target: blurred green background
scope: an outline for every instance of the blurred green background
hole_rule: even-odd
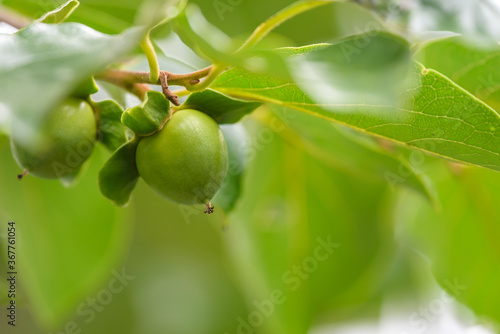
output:
[[[487,323],[500,320],[499,257],[500,175],[495,171],[459,165],[391,145],[295,111],[276,107],[263,107],[234,127],[243,136],[236,140],[247,159],[241,186],[242,193],[233,211],[227,214],[219,210],[209,218],[200,207],[177,206],[161,198],[140,181],[128,208],[117,208],[99,194],[96,175],[109,154],[102,146],[97,148],[80,183],[70,190],[55,182],[26,177],[21,183],[14,177],[20,170],[11,156],[8,137],[0,136],[0,236],[5,234],[8,221],[15,221],[18,229],[18,323],[14,330],[1,318],[0,333],[121,333],[125,334],[346,333],[466,333],[478,320],[471,309]],[[340,3],[310,11],[282,25],[262,43],[270,48],[330,41],[370,29],[369,22],[379,21],[370,10],[353,3]],[[213,1],[195,0],[209,22],[237,41],[243,41],[260,23],[292,1]],[[69,20],[80,22],[111,35],[132,26],[142,2],[126,0],[84,0]],[[167,28],[155,31],[156,46],[167,54],[161,56],[161,67],[177,73],[206,64],[176,40]],[[2,4],[33,18],[60,5],[55,1],[5,0]],[[388,17],[398,24],[419,24],[402,5]],[[455,18],[460,14],[439,8],[429,12],[423,0],[415,12],[434,13],[436,23],[441,15]],[[0,304],[6,308],[6,280],[0,281]],[[143,58],[128,65],[131,69],[147,69]],[[380,1],[378,11],[385,16],[389,1]],[[122,96],[124,105],[133,105],[135,98]],[[467,32],[462,25],[449,30]],[[442,296],[442,288],[454,297]],[[6,247],[5,239],[0,239],[2,250]],[[436,25],[425,29],[445,29]],[[405,172],[409,162],[413,170]],[[495,37],[495,30],[485,34]]]

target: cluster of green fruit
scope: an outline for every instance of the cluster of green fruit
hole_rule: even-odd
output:
[[[137,171],[147,184],[165,198],[180,204],[208,204],[222,184],[226,176],[228,165],[228,154],[225,139],[217,123],[207,114],[191,109],[182,109],[173,113],[161,130],[150,135],[140,137],[137,145],[135,160]],[[45,116],[43,121],[27,130],[25,124],[18,122],[13,124],[11,143],[14,158],[25,171],[19,177],[29,174],[44,178],[60,178],[76,174],[83,164],[92,153],[98,131],[94,110],[88,102],[81,99],[69,98]],[[207,205],[209,212],[214,209]]]

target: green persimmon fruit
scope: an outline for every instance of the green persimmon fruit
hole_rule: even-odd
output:
[[[96,122],[92,108],[86,101],[73,98],[68,98],[56,108],[46,114],[40,123],[31,126],[24,122],[14,121],[12,127],[11,146],[13,155],[18,164],[25,170],[24,175],[28,173],[43,178],[63,178],[75,174],[93,151],[96,135]]]
[[[228,166],[228,152],[224,137],[216,122],[209,116],[199,111],[190,109],[176,111],[162,130],[150,136],[142,138],[139,142],[136,153],[136,164],[140,175],[148,185],[165,198],[180,204],[206,204],[209,214],[211,209],[209,202],[219,189],[226,177]]]

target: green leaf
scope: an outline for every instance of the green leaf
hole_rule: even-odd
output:
[[[250,113],[262,105],[262,103],[258,102],[249,101],[233,98],[211,89],[207,89],[200,92],[196,92],[189,95],[185,102],[181,105],[180,109],[193,109],[201,111],[209,115],[220,124],[229,123],[235,123],[242,119],[241,118]]]
[[[481,318],[486,318],[500,324],[500,301],[497,297],[500,293],[500,272],[498,267],[500,248],[498,241],[500,237],[500,213],[498,206],[500,199],[500,174],[487,170],[475,168],[459,168],[452,166],[453,173],[449,172],[451,167],[441,163],[428,166],[429,173],[437,185],[443,207],[440,212],[436,212],[426,203],[407,193],[403,193],[399,200],[394,220],[402,223],[398,228],[401,232],[398,237],[400,242],[428,257],[436,280],[449,294],[472,309]]]
[[[64,23],[57,25],[43,24],[39,23],[31,25],[15,34],[11,35],[0,35],[0,94],[0,109],[9,117],[2,117],[1,121],[5,122],[14,117],[19,118],[29,126],[39,123],[42,118],[63,99],[70,94],[93,74],[101,70],[110,63],[115,61],[127,54],[135,45],[141,33],[139,29],[129,30],[121,35],[111,36],[99,33],[83,25],[72,23]]]
[[[114,207],[100,195],[95,181],[100,167],[105,159],[105,152],[97,147],[90,160],[88,170],[78,185],[69,189],[65,188],[58,182],[43,180],[32,177],[24,179],[20,182],[16,177],[19,168],[12,157],[7,138],[0,138],[0,157],[2,164],[0,199],[0,219],[4,222],[15,220],[17,228],[17,241],[18,287],[29,302],[31,312],[47,333],[74,315],[77,307],[82,301],[91,296],[112,276],[112,269],[119,270],[118,263],[127,247],[131,234],[131,223],[128,212]],[[21,296],[16,296],[16,303],[22,301]]]
[[[45,14],[34,22],[41,23],[61,23],[65,21],[73,12],[79,5],[79,2],[76,0],[70,0],[65,3],[59,7]]]
[[[143,2],[143,6],[139,12],[136,18],[136,25],[142,25],[149,27],[148,34],[153,30],[158,27],[167,23],[183,12],[187,4],[187,0],[148,0]]]
[[[497,70],[500,65],[500,47],[496,41],[490,41],[479,45],[475,42],[460,36],[456,36],[428,42],[415,55],[415,59],[423,63],[427,68],[431,68],[447,76],[451,80],[497,110],[500,110],[500,75]]]
[[[236,47],[229,38],[215,27],[208,23],[199,9],[196,5],[189,5],[184,12],[177,17],[173,22],[173,27],[183,42],[187,45],[202,58],[217,64],[232,65],[237,65],[252,72],[263,73],[272,73],[276,75],[288,77],[289,75],[287,66],[280,54],[270,50],[244,50],[234,54]]]
[[[99,121],[98,125],[99,135],[99,139],[110,151],[114,151],[117,149],[127,141],[126,132],[126,127],[121,123],[121,119],[123,112],[122,108],[113,100],[100,101],[102,102],[95,103],[95,109],[97,109],[99,114]]]
[[[230,69],[224,73],[213,83],[212,88],[226,94],[237,97],[271,103],[288,107],[349,126],[357,130],[391,140],[415,149],[419,149],[446,158],[500,171],[500,116],[492,109],[436,71],[425,68],[419,64],[415,64],[409,75],[408,82],[399,95],[400,104],[391,105],[381,104],[365,104],[362,98],[355,103],[339,104],[317,104],[292,81],[250,73],[237,68]]]
[[[73,13],[68,20],[81,23],[104,33],[115,34],[120,33],[133,25],[137,10],[146,1],[140,0],[107,0],[106,2],[90,1],[84,1],[78,6],[78,10]],[[61,2],[56,1],[30,0],[6,0],[1,3],[31,18],[37,18],[58,6]]]
[[[231,63],[233,58],[230,54],[234,48],[230,39],[224,34],[205,19],[198,6],[191,4],[185,8],[185,10],[172,21],[174,29],[182,40],[187,45],[200,56],[204,59],[222,61],[226,63]]]
[[[312,99],[319,104],[352,104],[356,103],[373,104],[394,104],[405,83],[411,63],[409,46],[407,41],[398,36],[382,31],[370,31],[372,32],[351,36],[329,45],[314,45],[301,48],[296,53],[300,55],[289,58],[292,75],[301,88],[306,89]]]
[[[106,95],[107,94],[105,98],[109,98],[113,99],[113,101],[117,102],[120,107],[123,108],[127,105],[127,95],[128,93],[122,88],[112,84],[105,81],[97,80],[98,84],[100,88],[102,88]]]
[[[274,29],[284,22],[300,14],[310,10],[334,2],[330,0],[301,0],[293,3],[269,18],[258,26],[251,35],[245,42],[238,51],[247,50],[252,48]]]
[[[355,132],[348,128],[292,109],[275,107],[272,114],[261,116],[258,119],[272,129],[278,130],[279,135],[288,143],[296,149],[309,154],[323,164],[333,169],[369,183],[387,183],[393,192],[397,186],[403,186],[414,190],[426,197],[436,206],[438,206],[437,195],[433,185],[427,177],[416,169],[417,165],[396,152],[392,152],[383,148],[370,137]]]
[[[262,138],[253,145],[257,152],[250,161],[244,179],[243,192],[239,203],[228,218],[229,225],[224,238],[245,293],[250,310],[254,310],[255,304],[271,298],[272,290],[282,292],[282,303],[274,303],[274,312],[269,313],[259,330],[265,333],[279,333],[300,334],[308,332],[313,322],[318,319],[330,315],[348,314],[371,298],[381,286],[393,261],[393,232],[383,212],[387,209],[385,199],[385,186],[361,181],[356,177],[333,170],[307,153],[289,146],[278,134],[266,127],[257,126],[254,122],[249,131],[251,141]],[[235,319],[227,332],[237,332],[239,322]],[[331,244],[330,251],[320,247],[325,244]],[[343,145],[342,140],[331,145]],[[315,256],[321,252],[321,260]]]
[[[226,178],[224,182],[219,190],[212,200],[215,205],[222,208],[228,214],[235,206],[239,199],[242,189],[242,181],[247,162],[247,140],[248,140],[245,128],[240,124],[232,124],[230,125],[224,124],[220,126],[220,128],[224,135],[228,149],[228,170]]]
[[[140,46],[147,59],[150,72],[149,78],[151,83],[155,83],[159,80],[160,74],[160,66],[153,43],[150,37],[151,31],[161,25],[163,25],[171,20],[181,13],[182,13],[187,4],[187,0],[176,0],[166,1],[151,0],[146,3],[150,10],[143,10],[142,13],[146,12],[146,17],[139,18],[138,21],[141,22],[150,28],[140,43]],[[154,16],[150,14],[154,12]]]
[[[288,57],[292,56],[305,54],[316,51],[324,49],[332,45],[333,44],[325,43],[317,43],[319,44],[314,44],[301,47],[283,47],[275,49],[276,52],[284,56]]]
[[[122,145],[107,161],[99,172],[98,180],[99,188],[102,194],[116,205],[119,206],[124,206],[129,202],[130,196],[139,178],[139,174],[137,170],[135,158],[138,140],[135,139]]]
[[[139,136],[145,136],[150,135],[162,129],[170,116],[170,103],[162,93],[152,90],[147,92],[143,103],[138,106],[128,109],[122,114],[121,122]]]
[[[262,73],[272,73],[276,75],[289,76],[288,72],[280,57],[276,57],[276,53],[262,50],[253,50],[254,45],[281,24],[305,12],[330,4],[339,3],[335,1],[324,0],[314,1],[298,1],[291,4],[285,1],[273,2],[273,7],[266,3],[237,4],[244,12],[246,6],[248,12],[254,12],[265,13],[263,6],[271,16],[261,24],[255,23],[252,27],[257,27],[242,47],[233,53],[236,48],[232,42],[219,29],[208,23],[204,16],[216,13],[220,20],[216,20],[212,15],[210,22],[218,22],[217,26],[223,25],[222,20],[225,12],[232,12],[231,17],[239,17],[238,27],[242,27],[245,19],[249,18],[248,14],[242,18],[234,9],[235,4],[226,4],[222,1],[217,0],[210,4],[210,9],[205,7],[202,14],[196,5],[191,3],[187,10],[174,21],[176,31],[185,43],[193,49],[200,57],[210,60],[214,63],[236,65],[253,72]],[[276,14],[268,10],[281,9]],[[206,4],[201,1],[197,3],[202,7]],[[231,29],[227,35],[235,35]],[[332,18],[325,15],[326,21]],[[304,29],[298,31],[303,34]],[[382,27],[378,23],[376,27]],[[314,14],[318,14],[318,10]],[[373,17],[369,18],[373,21]]]
[[[314,41],[327,41],[357,34],[372,29],[380,30],[384,23],[382,19],[372,10],[366,9],[353,2],[346,2],[328,1],[329,5],[317,7],[306,12],[296,16],[291,20],[284,22],[256,47],[260,47],[274,40],[274,36],[279,36],[278,44],[271,47],[308,44]],[[197,3],[208,20],[214,23],[228,35],[238,39],[244,36],[249,36],[256,27],[270,17],[294,2],[289,0],[275,0],[271,2],[266,0],[242,1],[231,1],[217,0],[213,1],[199,0],[191,0],[190,3]]]

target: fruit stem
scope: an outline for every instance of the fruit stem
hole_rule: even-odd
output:
[[[209,202],[205,204],[206,210],[203,212],[210,215],[211,214],[214,212],[214,206],[210,203],[212,202]]]
[[[140,46],[146,56],[149,66],[150,70],[149,79],[150,83],[156,83],[160,78],[160,71],[158,59],[153,45],[150,38],[150,34],[149,30],[144,38],[140,43]]]
[[[22,180],[24,176],[25,177],[28,173],[28,172],[25,168],[22,173],[17,175],[18,180]]]

